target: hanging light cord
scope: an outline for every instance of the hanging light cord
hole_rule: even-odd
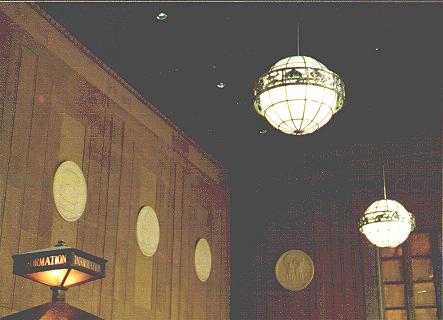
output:
[[[297,22],[297,54],[299,57],[300,53],[300,36],[299,31],[300,27],[299,26],[299,22]]]
[[[385,174],[384,165],[382,165],[383,177],[384,194],[384,199],[386,200],[387,198],[386,193],[386,189]]]

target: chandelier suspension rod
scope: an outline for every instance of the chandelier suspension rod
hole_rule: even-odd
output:
[[[297,22],[297,56],[301,55],[300,54],[300,37],[299,28],[300,30],[299,22]]]
[[[383,176],[383,181],[384,193],[384,197],[385,201],[387,199],[386,192],[386,187],[385,176],[384,163],[382,166]]]

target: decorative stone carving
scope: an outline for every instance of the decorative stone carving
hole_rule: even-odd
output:
[[[66,221],[73,222],[79,219],[84,212],[86,206],[87,196],[87,187],[85,178],[81,169],[74,161],[65,161],[59,165],[54,176],[53,183],[53,191],[54,199],[57,210]]]
[[[148,206],[143,206],[140,211],[137,219],[136,232],[137,241],[139,246],[141,250],[144,255],[150,257],[154,255],[157,249],[159,243],[160,235],[160,229],[158,220],[157,216],[155,212],[152,208]]]
[[[203,238],[198,240],[195,249],[195,268],[197,276],[200,281],[204,282],[208,280],[211,270],[212,261],[211,252],[209,244],[207,240]]]
[[[288,290],[294,291],[298,291],[302,290],[308,286],[312,280],[314,275],[314,265],[312,259],[307,254],[300,250],[291,250],[282,254],[278,260],[275,267],[275,274],[277,279],[281,286]]]

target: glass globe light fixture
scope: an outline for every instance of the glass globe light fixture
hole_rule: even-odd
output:
[[[254,109],[262,116],[275,128],[287,134],[294,135],[304,135],[314,132],[326,124],[336,112],[342,108],[345,96],[344,84],[338,75],[330,71],[321,63],[312,58],[305,56],[292,56],[279,61],[266,73],[260,77],[254,89]]]
[[[359,228],[361,233],[365,234],[365,235],[369,241],[378,247],[388,247],[395,248],[406,240],[415,227],[415,219],[412,213],[408,212],[400,203],[394,200],[386,199],[382,199],[371,204],[360,219],[359,222]]]
[[[364,214],[359,220],[359,230],[366,236],[369,241],[378,247],[388,247],[393,248],[398,246],[406,240],[415,227],[415,219],[414,215],[406,210],[399,202],[392,200],[386,198],[386,187],[384,181],[384,199],[373,202],[367,209]],[[383,170],[383,180],[384,178],[384,168]]]

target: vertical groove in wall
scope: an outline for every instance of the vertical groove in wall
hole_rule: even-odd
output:
[[[125,285],[128,256],[129,236],[129,231],[131,216],[131,210],[133,175],[133,158],[134,154],[133,142],[130,137],[130,126],[125,123],[122,135],[124,138],[124,145],[122,142],[122,162],[121,166],[122,186],[120,196],[121,199],[119,211],[120,210],[118,226],[118,233],[116,247],[117,256],[116,271],[118,265],[118,273],[116,273],[115,281],[119,290],[114,290],[114,297],[118,304],[118,309],[114,316],[118,319],[124,316],[126,305],[125,296],[126,298],[126,285]],[[125,239],[124,243],[120,243],[120,238]],[[123,214],[122,220],[120,217]]]
[[[3,116],[9,103],[9,107],[15,107],[15,102],[17,89],[19,81],[20,63],[21,60],[20,55],[20,47],[18,43],[20,39],[17,39],[19,33],[15,30],[11,28],[9,33],[6,37],[8,38],[5,50],[9,53],[5,59],[4,64],[3,64],[5,73],[2,75],[3,77],[2,81],[4,85],[1,95],[1,104],[0,131],[3,135]],[[11,27],[1,26],[6,30]],[[15,83],[11,89],[11,81]]]
[[[173,305],[175,301],[173,301],[173,286],[178,284],[174,284],[174,262],[175,256],[174,252],[175,246],[175,218],[177,214],[176,199],[177,172],[176,164],[172,164],[174,165],[170,165],[170,190],[172,187],[172,191],[169,192],[170,197],[173,199],[171,208],[172,216],[171,239],[172,237],[171,246],[171,250],[172,252],[170,262],[171,273],[170,276],[170,281],[169,281],[171,285],[169,294],[171,303],[169,305],[169,319],[173,319]]]
[[[53,245],[51,242],[51,238],[53,226],[53,220],[54,214],[57,214],[54,202],[52,184],[54,173],[59,163],[57,155],[59,148],[61,132],[61,124],[60,107],[57,98],[57,94],[56,90],[57,80],[51,77],[50,106],[50,112],[47,120],[48,124],[44,175],[43,177],[44,183],[42,186],[42,196],[39,217],[36,248],[44,248]],[[38,285],[36,289],[37,294],[33,295],[37,297],[50,297],[50,292],[45,286]],[[45,300],[40,299],[39,302]]]
[[[126,265],[125,299],[125,316],[130,319],[135,319],[134,297],[135,283],[135,263],[136,251],[138,249],[135,237],[136,229],[136,223],[139,207],[139,174],[140,162],[136,152],[137,150],[137,143],[134,138],[132,142],[132,162],[131,185],[131,194],[128,235],[128,244],[129,248],[128,252],[129,254]]]
[[[7,151],[1,154],[6,155],[6,159],[2,159],[2,170],[4,173],[4,186],[1,201],[1,207],[0,236],[0,246],[2,245],[2,241],[4,220],[4,211],[6,200],[9,172],[9,168],[12,146],[12,139],[14,132],[14,126],[16,110],[18,88],[20,83],[20,77],[22,58],[22,54],[19,36],[19,32],[16,31],[13,36],[13,43],[12,47],[16,56],[16,60],[12,59],[9,70],[16,68],[14,73],[13,71],[9,72],[14,75],[15,82],[11,91],[7,90],[7,101],[5,102],[6,110],[11,112],[9,119],[7,119],[10,124],[7,132],[2,132],[2,149]],[[5,125],[3,123],[6,117],[3,116],[2,129],[4,130]],[[7,81],[6,87],[9,88],[9,81]],[[0,303],[1,305],[1,298]]]
[[[168,156],[168,160],[164,162],[164,167],[161,175],[165,177],[164,182],[162,179],[164,197],[163,201],[164,209],[167,214],[167,224],[168,228],[167,243],[167,247],[166,251],[168,260],[165,261],[165,265],[167,266],[168,274],[166,274],[163,280],[166,287],[164,290],[164,296],[167,302],[162,311],[161,317],[171,319],[172,291],[172,283],[174,267],[173,266],[174,230],[174,207],[175,201],[174,194],[175,192],[171,190],[175,184],[175,176],[173,168],[171,164],[171,160]]]
[[[105,105],[102,109],[103,111],[103,115],[101,124],[99,124],[99,128],[101,128],[101,146],[98,160],[100,164],[99,179],[97,194],[98,193],[97,209],[95,231],[95,241],[96,245],[94,254],[104,257],[100,255],[99,248],[97,245],[99,236],[99,232],[100,228],[99,225],[102,211],[103,191],[103,185],[104,181],[103,177],[103,173],[105,165],[105,152],[106,142],[107,122],[106,109],[107,99],[105,99]],[[98,314],[100,309],[100,298],[98,297],[98,293],[101,293],[102,280],[92,282],[93,302],[92,307],[92,311],[95,311],[95,314]]]
[[[219,243],[220,251],[220,273],[221,273],[224,268],[225,260],[225,249],[223,245],[224,241],[223,226],[222,217],[225,215],[223,211],[222,213],[221,204],[219,208],[218,207],[218,212],[217,219],[219,219],[219,223],[220,245]],[[218,292],[221,299],[219,302],[218,319],[222,320],[224,304],[222,300],[226,299],[224,292],[224,280],[222,276],[220,275],[220,281],[218,285]],[[219,200],[220,202],[223,200]]]
[[[165,298],[166,298],[162,289],[159,283],[162,284],[162,279],[167,272],[168,272],[166,260],[165,258],[168,253],[167,245],[163,247],[166,249],[160,254],[160,252],[156,255],[156,259],[154,259],[154,265],[152,274],[153,280],[153,292],[156,292],[151,297],[151,309],[153,309],[153,319],[158,319],[157,315],[163,311],[160,307],[156,302],[159,297],[161,297],[163,301],[161,307],[163,308],[166,303]],[[164,231],[169,229],[166,223],[164,223],[167,214],[164,209],[162,203],[163,205],[163,176],[162,169],[157,177],[156,192],[156,208],[159,212],[161,222],[164,226]],[[163,242],[159,247],[165,243]]]
[[[90,139],[91,131],[92,129],[88,126],[84,126],[83,152],[82,163],[81,167],[87,182],[89,179],[89,171],[90,155],[91,143]],[[83,213],[79,220],[77,220],[77,228],[76,247],[83,250],[83,245],[85,229],[85,223],[86,217]],[[85,214],[88,210],[88,203],[86,203]],[[87,197],[87,202],[89,202],[89,197]]]
[[[210,275],[208,279],[204,284],[204,297],[206,298],[204,311],[205,315],[205,318],[208,318],[208,305],[211,301],[210,302],[211,292],[210,287],[210,283],[214,276],[214,271],[215,262],[214,255],[218,253],[215,249],[215,241],[213,235],[213,229],[211,224],[212,222],[210,218],[211,214],[211,209],[209,204],[205,211],[206,215],[205,236],[206,237],[211,249],[211,270]],[[210,202],[212,201],[207,201]]]
[[[217,255],[219,260],[217,266],[217,280],[213,284],[214,288],[213,293],[213,300],[216,305],[216,309],[215,309],[212,314],[216,315],[216,319],[221,319],[224,296],[223,294],[219,295],[222,291],[223,285],[223,277],[222,273],[224,261],[223,256],[223,251],[224,249],[222,245],[223,241],[222,227],[221,223],[223,214],[221,208],[222,199],[216,199],[219,195],[219,191],[217,188],[217,193],[213,197],[213,203],[215,204],[214,215],[215,215],[214,219],[216,222],[217,244]],[[221,299],[217,299],[218,295]]]
[[[113,258],[112,260],[117,264],[118,263],[116,258],[117,252],[118,235],[119,227],[119,223],[121,219],[120,205],[121,201],[121,192],[122,178],[123,164],[124,148],[123,148],[125,140],[124,134],[125,132],[125,123],[123,122],[120,130],[120,158],[118,162],[119,166],[118,186],[117,190],[118,190],[117,196],[116,217],[116,232],[115,236],[114,249],[112,254]],[[115,303],[114,298],[115,285],[114,281],[116,276],[115,274],[116,270],[116,265],[114,265],[113,268],[111,278],[112,287],[111,294],[109,298],[112,301],[110,310],[111,318],[112,320],[114,313],[114,307]]]
[[[104,258],[105,254],[106,234],[108,224],[109,214],[108,208],[109,204],[109,195],[111,170],[112,154],[113,149],[112,148],[113,136],[113,132],[114,128],[113,123],[114,119],[113,119],[112,115],[109,115],[108,122],[109,120],[109,139],[107,147],[107,166],[108,170],[106,178],[106,185],[107,187],[105,192],[106,192],[105,216],[104,226],[103,239],[103,248],[102,255]]]
[[[106,122],[105,128],[104,153],[106,156],[104,160],[106,161],[104,166],[106,167],[105,176],[104,178],[105,182],[105,188],[102,188],[103,196],[103,202],[101,202],[101,206],[99,223],[100,231],[103,233],[98,232],[98,237],[100,248],[100,252],[98,253],[101,257],[105,257],[105,243],[106,229],[108,213],[108,204],[110,172],[111,153],[112,135],[112,118],[107,111],[105,116]],[[107,307],[106,301],[103,301],[103,296],[104,278],[99,283],[99,300],[98,309],[100,316],[103,316],[103,308]],[[109,106],[109,99],[107,99],[107,110]]]
[[[21,226],[21,220],[24,196],[27,183],[27,178],[26,174],[28,165],[28,159],[29,137],[32,119],[28,117],[32,112],[33,101],[30,99],[34,96],[37,56],[28,49],[21,45],[19,84],[16,93],[17,97],[15,105],[13,108],[13,114],[9,152],[10,156],[7,163],[5,192],[3,207],[2,232],[0,236],[0,256],[7,257],[17,253],[19,242]],[[12,274],[12,266],[8,265],[3,270],[1,277],[2,286],[0,288],[0,303],[10,308],[14,307],[13,306],[14,284],[15,280]]]
[[[83,147],[82,171],[84,172],[88,193],[86,206],[84,212],[78,221],[76,243],[76,248],[95,255],[95,252],[91,252],[88,247],[87,240],[89,233],[88,227],[89,223],[89,218],[92,214],[92,209],[91,205],[94,200],[94,195],[91,191],[92,177],[94,173],[90,171],[91,163],[93,156],[91,152],[93,140],[91,136],[93,130],[90,125],[85,125]],[[92,291],[92,283],[88,283],[78,289],[78,296],[75,297],[77,302],[81,304],[82,308],[86,311],[91,312],[93,306]]]
[[[13,34],[10,22],[11,22],[5,15],[0,16],[0,21],[3,20],[2,31],[3,33],[2,38],[0,38],[0,76],[0,84],[2,88],[0,95],[0,132],[2,132],[3,114],[5,107],[6,103],[7,91],[7,86],[8,80],[10,76],[10,68],[9,68],[12,57],[13,59],[12,50],[12,40]],[[0,193],[1,195],[1,188]]]
[[[54,83],[50,79],[49,84],[50,90],[48,96],[49,101],[48,104],[48,118],[46,122],[46,127],[44,130],[45,134],[43,140],[44,138],[44,158],[41,183],[40,186],[40,193],[38,201],[39,205],[38,206],[38,213],[37,224],[36,229],[37,227],[36,243],[39,243],[38,239],[38,235],[40,228],[41,223],[40,220],[41,218],[43,205],[45,185],[47,184],[47,177],[49,169],[48,168],[48,154],[50,123],[49,119],[52,117],[50,116],[53,112],[52,99]],[[37,244],[36,247],[37,249]]]
[[[181,169],[181,176],[180,178],[181,186],[180,207],[180,225],[179,223],[180,231],[180,241],[179,246],[180,250],[179,259],[180,263],[179,264],[180,266],[184,265],[182,264],[183,258],[182,260],[183,254],[182,246],[183,240],[183,228],[182,223],[183,225],[184,210],[185,206],[184,205],[185,183],[185,171],[183,166]],[[179,298],[181,298],[182,288],[182,276],[181,267],[178,273],[178,283],[179,287],[178,294],[178,306],[177,310],[178,314],[178,319],[181,319],[181,303],[182,299]]]
[[[163,259],[162,255],[167,253],[157,252],[153,257],[153,264],[151,276],[152,281],[151,292],[150,309],[152,313],[152,319],[156,319],[157,312],[159,308],[156,303],[157,298],[159,293],[158,294],[159,287],[158,289],[159,265],[163,264]],[[155,208],[160,225],[164,224],[163,223],[165,212],[163,212],[161,204],[161,191],[160,193],[162,176],[161,175],[157,175],[155,191],[156,196],[155,197]],[[161,269],[163,274],[167,271],[165,269]],[[159,244],[159,248],[161,248],[163,244]]]
[[[134,174],[134,162],[135,144],[132,140],[131,143],[131,154],[130,158],[131,160],[130,169],[131,167],[130,174],[130,193],[129,206],[128,223],[129,229],[128,227],[127,238],[126,236],[128,247],[129,245],[130,237],[129,233],[131,221],[132,221],[131,216],[135,214],[134,213],[132,213],[136,211],[136,207],[135,209],[132,204],[133,199],[132,196],[133,192]],[[124,285],[124,298],[125,296],[124,303],[125,301],[124,308],[124,312],[126,316],[127,314],[126,315],[127,308],[127,303],[126,299],[127,295],[127,287],[128,286]],[[125,275],[129,274],[128,273],[128,264],[130,260],[129,258],[128,258],[125,264],[125,271],[126,269]],[[125,283],[126,284],[128,280],[126,276]],[[129,256],[130,252],[128,252]]]
[[[28,191],[28,179],[29,171],[28,173],[29,163],[29,157],[31,148],[30,146],[31,140],[31,136],[33,125],[34,112],[35,104],[35,95],[37,79],[37,73],[39,61],[38,55],[33,52],[25,47],[25,50],[31,55],[35,57],[35,62],[33,76],[33,81],[30,98],[31,111],[29,121],[29,128],[27,136],[27,142],[25,146],[26,150],[25,162],[24,171],[24,181],[23,190],[20,201],[21,205],[19,210],[18,219],[18,230],[23,231],[22,227],[23,223],[23,212],[25,205],[25,197]],[[22,236],[20,231],[18,237],[15,253],[20,253],[20,244]],[[16,283],[17,277],[13,277],[13,288],[16,288]],[[17,290],[13,290],[12,295],[12,300],[14,303],[14,294]]]

